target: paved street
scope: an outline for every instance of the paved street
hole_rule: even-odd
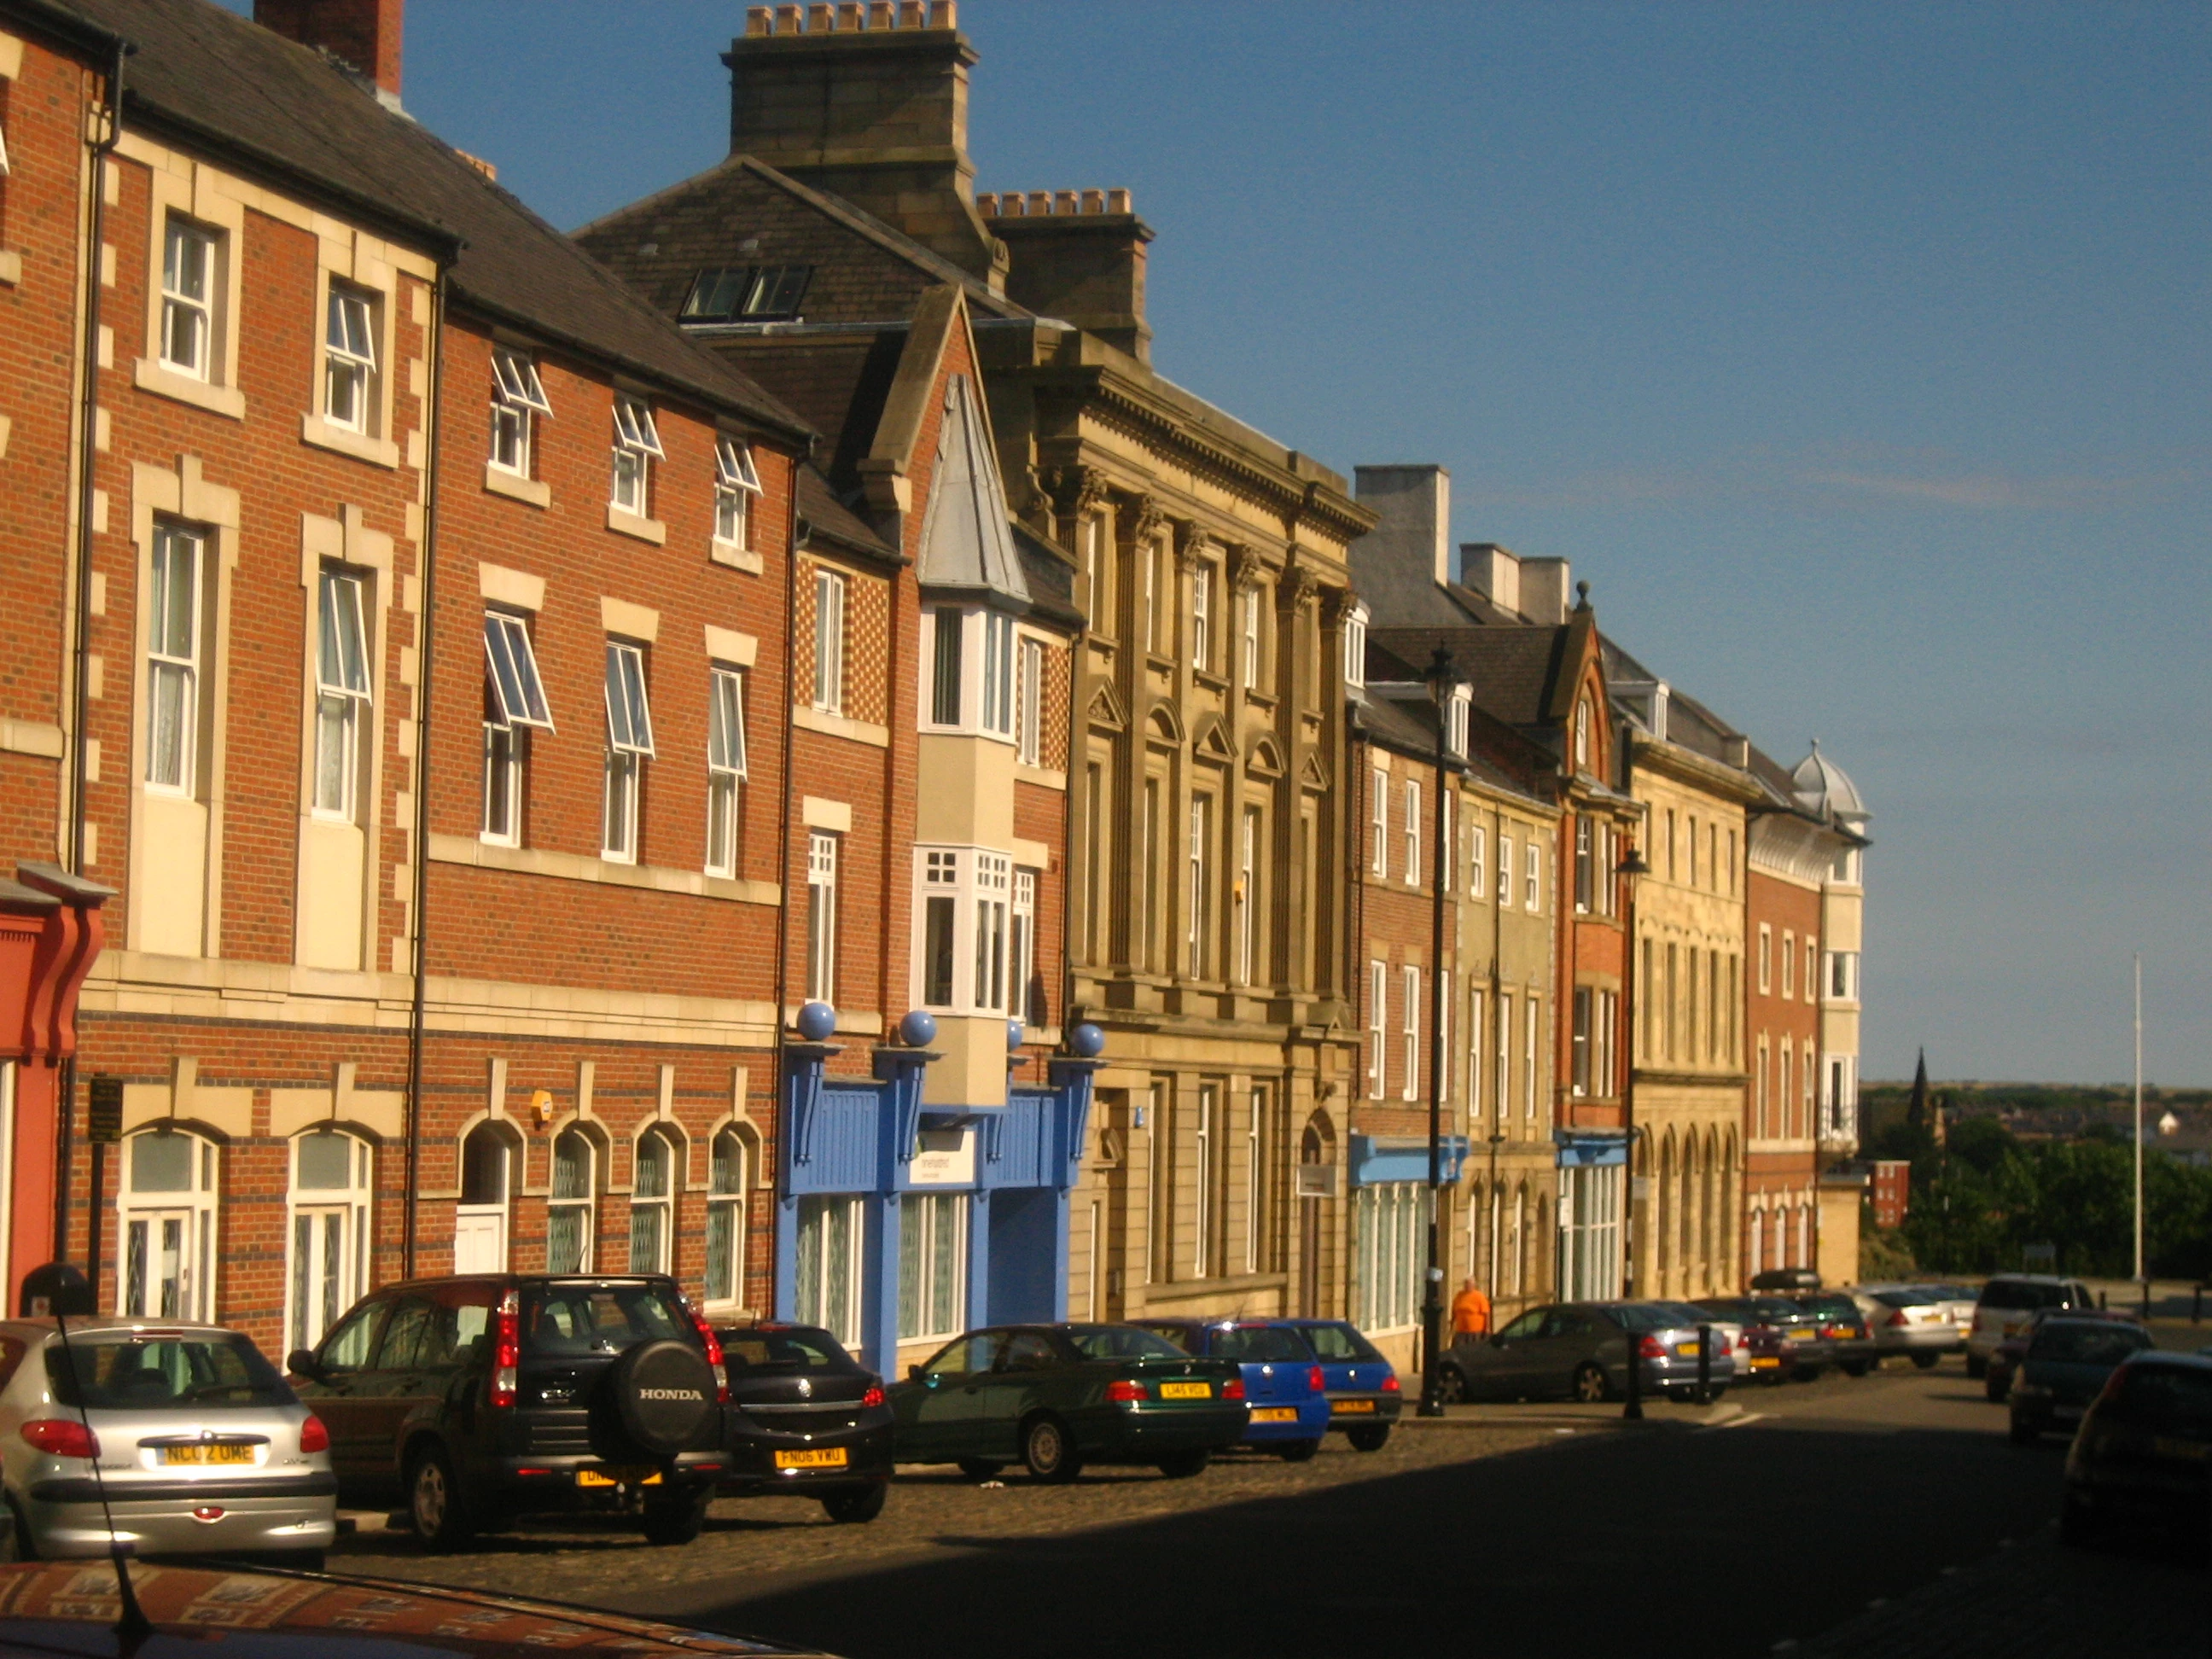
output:
[[[1788,1642],[1805,1653],[2061,1659],[2204,1652],[2204,1576],[2160,1560],[2059,1552],[2051,1534],[2062,1449],[2010,1447],[2002,1418],[1952,1360],[1940,1370],[1741,1392],[1711,1413],[1662,1405],[1642,1429],[1621,1430],[1615,1409],[1474,1407],[1449,1425],[1403,1430],[1382,1454],[1363,1457],[1336,1444],[1305,1467],[1238,1457],[1185,1483],[1109,1471],[1071,1488],[978,1487],[935,1474],[901,1480],[883,1520],[865,1528],[827,1526],[814,1506],[782,1500],[718,1505],[708,1537],[684,1551],[647,1551],[612,1528],[493,1540],[460,1559],[427,1559],[403,1535],[365,1532],[332,1563],[343,1569],[543,1593],[823,1646],[861,1659],[933,1651],[988,1619],[994,1648],[1013,1655],[1123,1653],[1139,1644],[1227,1656],[1363,1650],[1380,1638],[1413,1650],[1567,1655],[1640,1651],[1763,1656]]]

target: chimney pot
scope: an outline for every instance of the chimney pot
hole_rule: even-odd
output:
[[[325,52],[373,80],[381,92],[395,101],[400,93],[404,0],[255,0],[253,15],[256,23],[303,45]]]
[[[801,33],[802,9],[799,4],[781,4],[776,9],[776,33],[780,34],[796,34]]]
[[[1078,212],[1078,195],[1070,190],[1056,192],[1054,210],[1055,213],[1073,216]]]
[[[841,31],[857,32],[862,30],[864,7],[858,0],[844,0],[837,7],[836,27]]]
[[[888,30],[895,27],[895,8],[891,0],[870,0],[867,9],[868,26],[869,30]]]
[[[1099,190],[1087,189],[1082,192],[1080,211],[1085,214],[1101,214],[1104,210],[1104,192]]]
[[[925,15],[922,0],[900,0],[898,22],[900,27],[921,27],[924,26]]]
[[[817,0],[808,7],[808,33],[829,33],[834,31],[836,25],[836,6],[823,0]]]
[[[929,7],[929,27],[950,29],[957,27],[957,10],[955,0],[931,0]]]
[[[1126,189],[1112,189],[1106,192],[1106,211],[1112,214],[1128,214],[1133,212],[1131,192]]]
[[[992,193],[979,193],[975,199],[978,213],[985,218],[996,217],[998,210],[997,196]]]
[[[746,15],[746,34],[750,37],[769,36],[774,33],[774,15],[771,8],[765,6],[749,7]]]
[[[1051,210],[1050,191],[1037,191],[1030,192],[1028,198],[1028,213],[1033,216],[1048,216]]]

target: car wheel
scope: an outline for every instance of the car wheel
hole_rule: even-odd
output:
[[[957,1466],[962,1474],[969,1479],[980,1483],[995,1478],[1005,1466],[994,1461],[974,1458],[963,1458],[957,1461]]]
[[[4,1539],[0,1539],[0,1561],[13,1563],[33,1561],[38,1559],[35,1544],[20,1507],[11,1497],[5,1501],[6,1515],[9,1523]]]
[[[1391,1431],[1390,1425],[1364,1425],[1347,1431],[1346,1438],[1352,1448],[1357,1452],[1368,1453],[1379,1451],[1388,1443]]]
[[[1985,1398],[1992,1403],[2004,1403],[2009,1396],[2011,1378],[2008,1373],[1993,1370],[1987,1373],[1984,1382]]]
[[[1050,1415],[1041,1415],[1032,1419],[1024,1428],[1022,1443],[1024,1462],[1032,1478],[1042,1484],[1066,1484],[1079,1477],[1083,1465],[1062,1422]]]
[[[1966,1361],[1966,1374],[1971,1380],[1983,1380],[1990,1368],[1989,1360],[1969,1354]]]
[[[1692,1401],[1694,1391],[1691,1387],[1681,1385],[1669,1385],[1664,1390],[1667,1397],[1674,1402],[1686,1404]],[[1577,1387],[1577,1398],[1584,1397]]]
[[[1321,1443],[1317,1438],[1279,1443],[1274,1449],[1277,1455],[1285,1462],[1301,1463],[1311,1460],[1318,1452]]]
[[[830,1521],[841,1524],[864,1523],[873,1520],[882,1512],[887,1498],[888,1483],[877,1483],[863,1492],[841,1493],[821,1500]]]
[[[1212,1454],[1210,1449],[1200,1449],[1178,1453],[1158,1461],[1156,1466],[1163,1475],[1172,1480],[1189,1479],[1202,1474],[1209,1465]]]
[[[642,1509],[641,1530],[648,1544],[657,1547],[679,1547],[694,1541],[702,1533],[712,1488],[703,1488],[665,1498],[647,1500]]]
[[[1911,1354],[1911,1362],[1917,1369],[1924,1370],[1935,1369],[1941,1358],[1941,1354],[1921,1352]]]
[[[1871,1360],[1861,1359],[1842,1362],[1840,1368],[1845,1375],[1856,1378],[1866,1376],[1872,1366]]]
[[[465,1547],[473,1531],[463,1498],[446,1453],[434,1445],[416,1451],[410,1458],[406,1477],[409,1517],[417,1538],[424,1547],[436,1553],[448,1553]]]
[[[2010,1420],[2008,1431],[2009,1438],[2014,1444],[2023,1445],[2033,1444],[2040,1440],[2041,1431],[2031,1422],[2016,1414]]]
[[[1470,1398],[1468,1384],[1464,1374],[1455,1367],[1446,1365],[1439,1368],[1437,1394],[1439,1402],[1448,1405],[1463,1403]]]
[[[1602,1369],[1595,1363],[1586,1362],[1576,1369],[1571,1384],[1572,1398],[1584,1403],[1596,1403],[1610,1398],[1612,1388]]]

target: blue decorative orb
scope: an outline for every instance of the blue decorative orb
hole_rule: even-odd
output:
[[[1025,1030],[1024,1023],[1017,1018],[1010,1018],[1007,1022],[1007,1043],[1010,1052],[1018,1050],[1024,1041]]]
[[[1077,1056],[1086,1059],[1096,1058],[1103,1053],[1106,1041],[1105,1034],[1097,1024],[1086,1022],[1075,1026],[1070,1038],[1070,1047]]]
[[[900,1021],[898,1030],[902,1041],[909,1047],[926,1048],[934,1040],[938,1033],[938,1023],[933,1015],[925,1010],[916,1009],[907,1012]]]
[[[834,1009],[823,1001],[810,1001],[803,1005],[797,1016],[796,1027],[803,1040],[820,1043],[830,1038],[836,1030],[836,1017]]]

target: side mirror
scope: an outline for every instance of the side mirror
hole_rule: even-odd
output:
[[[321,1380],[321,1372],[313,1351],[305,1348],[294,1350],[285,1361],[285,1370],[293,1375],[318,1381]]]
[[[921,1382],[925,1381],[922,1365],[916,1364],[908,1365],[906,1371],[906,1380],[910,1382]]]

